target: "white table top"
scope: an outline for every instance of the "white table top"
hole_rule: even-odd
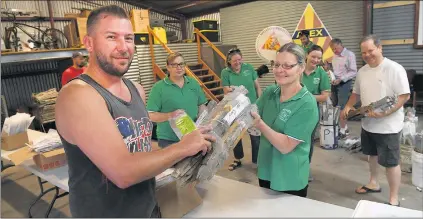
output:
[[[203,203],[185,216],[189,218],[206,217],[297,217],[351,217],[353,213],[353,209],[338,206],[314,200],[286,194],[280,193],[245,183],[225,178],[216,175],[210,182],[200,184],[196,187],[200,195],[203,199]]]
[[[395,217],[404,218],[423,218],[423,212],[421,211],[409,209],[401,207],[397,207],[385,204],[370,201],[366,200],[359,201],[353,214],[353,218],[376,218],[374,217],[383,218],[391,218]]]
[[[282,194],[245,183],[225,178],[216,175],[211,181],[196,185],[200,195],[203,199],[203,203],[184,217],[351,217],[354,210],[322,202],[290,195],[286,194]],[[43,172],[36,167],[32,160],[28,160],[21,164],[23,167],[37,176],[66,191],[69,191],[68,182],[68,165]],[[302,210],[301,206],[305,206],[308,210]]]

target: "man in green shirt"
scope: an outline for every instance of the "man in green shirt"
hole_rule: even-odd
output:
[[[155,84],[150,92],[147,107],[152,121],[158,123],[157,128],[158,145],[162,148],[179,141],[179,139],[170,126],[168,119],[174,117],[184,111],[195,121],[200,113],[205,109],[205,104],[207,100],[203,91],[197,81],[190,77],[185,76],[185,65],[183,57],[180,53],[173,53],[168,56],[167,61],[167,69],[169,72],[169,76],[160,81]]]
[[[221,71],[221,75],[222,85],[224,89],[224,93],[226,94],[232,91],[234,89],[230,86],[244,86],[248,91],[247,96],[250,100],[251,103],[255,103],[257,99],[261,94],[261,89],[259,84],[257,72],[255,70],[252,65],[243,62],[242,58],[242,54],[239,49],[235,48],[228,51],[227,58],[227,67]],[[229,166],[229,170],[233,170],[240,166],[241,166],[241,160],[244,156],[242,141],[241,139],[234,149],[234,153],[235,161]],[[251,144],[252,148],[252,160],[253,164],[257,164],[257,160],[259,141],[259,136],[250,135]]]
[[[309,50],[314,44],[314,43],[310,41],[309,36],[309,31],[305,30],[304,30],[299,33],[299,37],[301,41],[302,45],[301,45],[304,50],[304,51],[307,55]]]

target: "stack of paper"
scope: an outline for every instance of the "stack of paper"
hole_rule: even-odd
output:
[[[35,140],[32,145],[28,146],[34,151],[38,153],[42,153],[46,152],[63,147],[60,137],[57,131],[53,129],[50,129],[46,136],[45,135]]]

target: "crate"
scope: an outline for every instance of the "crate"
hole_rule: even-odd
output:
[[[147,32],[141,32],[137,33],[134,33],[135,37],[134,35],[134,41],[135,45],[140,45],[149,44],[149,33]]]
[[[155,27],[154,26],[153,31],[158,38],[165,44],[167,44],[167,39],[166,30],[164,28],[160,27]],[[156,39],[154,39],[154,44],[160,44],[160,42]]]
[[[150,25],[149,12],[148,10],[144,10],[132,9],[130,13],[130,19],[133,27],[133,31],[136,32],[147,32],[148,30],[147,26],[148,27]]]
[[[207,30],[209,31],[199,31],[211,42],[219,42],[219,32],[217,30],[213,31],[211,30]],[[203,39],[203,38],[200,37],[200,42],[206,42]],[[194,34],[196,38],[196,34],[194,32]]]
[[[193,21],[194,27],[200,30],[200,31],[205,30],[213,30],[218,31],[217,20],[196,20],[198,21]]]

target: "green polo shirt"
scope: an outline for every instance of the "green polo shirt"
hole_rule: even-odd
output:
[[[304,71],[302,78],[302,82],[308,90],[308,91],[314,95],[319,95],[324,91],[331,91],[331,87],[329,78],[325,70],[320,66],[319,66],[309,75],[307,75]]]
[[[246,63],[242,63],[240,73],[235,73],[231,68],[227,67],[226,68],[222,70],[221,75],[222,85],[225,86],[238,86],[242,85],[248,90],[248,94],[247,95],[252,103],[255,103],[257,99],[257,94],[255,86],[255,81],[258,77],[257,73],[253,67],[252,65]]]
[[[302,189],[308,184],[309,170],[309,157],[312,135],[312,133],[318,122],[318,111],[316,101],[314,97],[304,86],[295,96],[284,102],[280,102],[280,87],[277,85],[268,86],[256,103],[259,109],[259,113],[264,122],[275,131],[279,132],[301,141],[290,153],[283,154],[271,144],[264,135],[261,135],[258,158],[258,178],[264,180],[271,181],[270,188],[277,191],[288,191],[292,190],[297,191]]]
[[[311,41],[309,41],[309,43],[305,46],[301,44],[301,46],[304,50],[304,51],[307,56],[309,49],[315,44]]]
[[[196,80],[190,77],[185,77],[185,85],[181,88],[173,82],[167,77],[154,84],[151,91],[150,90],[147,106],[147,110],[151,112],[158,112],[165,113],[172,112],[179,109],[183,110],[195,121],[197,118],[199,106],[206,103],[207,101],[205,94]],[[158,139],[170,140],[173,141],[180,141],[170,126],[169,122],[165,121],[157,124],[157,135]]]

